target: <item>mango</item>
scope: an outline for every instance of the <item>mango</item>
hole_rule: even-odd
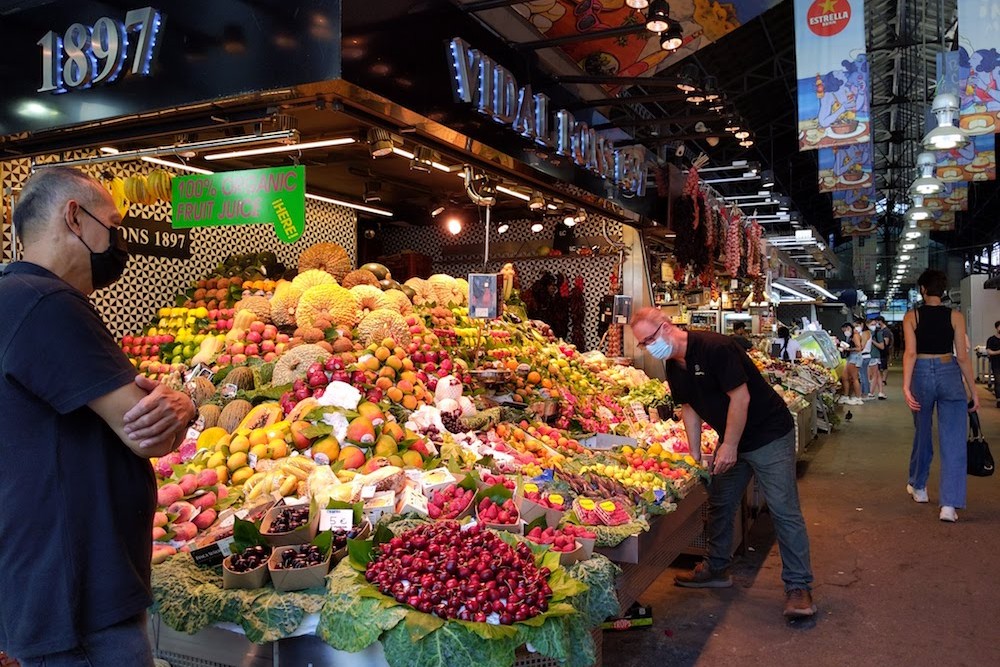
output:
[[[360,415],[349,424],[346,434],[346,439],[352,442],[363,445],[369,445],[375,442],[375,430],[372,421],[368,418]]]
[[[235,472],[243,467],[247,466],[248,458],[247,454],[243,452],[238,452],[230,455],[229,459],[227,461],[227,467],[231,472]]]
[[[247,481],[254,473],[253,469],[246,465],[243,466],[232,471],[231,480],[232,485],[237,486],[241,485]]]

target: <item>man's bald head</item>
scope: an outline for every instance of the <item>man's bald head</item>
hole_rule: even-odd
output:
[[[22,245],[29,245],[42,236],[45,229],[52,223],[58,220],[67,202],[74,200],[86,206],[97,202],[102,189],[97,181],[76,168],[56,166],[41,169],[31,176],[23,188],[16,204],[13,217],[14,228]]]
[[[637,323],[644,322],[650,323],[654,326],[658,326],[662,323],[669,321],[665,314],[661,309],[654,307],[643,307],[634,312],[629,325],[634,327]]]

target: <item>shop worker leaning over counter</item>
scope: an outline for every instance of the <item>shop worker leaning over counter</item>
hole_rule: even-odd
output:
[[[145,612],[152,600],[150,590],[151,529],[156,487],[149,459],[176,449],[197,412],[189,396],[138,376],[87,297],[94,291],[117,281],[129,260],[118,213],[109,194],[99,183],[73,168],[54,167],[40,170],[25,184],[14,213],[14,224],[23,249],[23,260],[9,265],[0,278],[0,403],[5,407],[0,417],[0,648],[27,667],[37,665],[152,666],[153,658],[146,632]]]
[[[734,518],[751,476],[755,475],[773,519],[783,565],[782,574],[786,595],[784,615],[790,618],[812,616],[817,612],[812,600],[809,542],[797,492],[794,422],[785,404],[759,372],[750,358],[733,338],[710,332],[684,331],[674,326],[658,308],[643,308],[636,312],[630,325],[638,344],[654,357],[666,361],[666,375],[675,404],[680,403],[692,457],[701,460],[700,437],[703,420],[716,430],[720,437],[711,472],[707,526],[707,559],[690,571],[674,578],[678,586],[694,588],[720,588],[733,586],[730,574]]]

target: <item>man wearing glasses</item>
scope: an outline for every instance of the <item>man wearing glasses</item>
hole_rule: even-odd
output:
[[[721,436],[711,469],[707,526],[707,559],[690,572],[676,576],[675,585],[692,588],[720,588],[733,586],[730,574],[734,518],[751,476],[755,475],[772,515],[783,565],[782,575],[786,593],[785,616],[791,619],[812,616],[817,612],[812,600],[809,543],[796,487],[794,422],[784,402],[773,390],[735,340],[712,332],[686,332],[674,326],[658,308],[642,308],[635,313],[630,325],[639,345],[654,357],[665,361],[667,378],[675,404],[680,404],[692,457],[701,461],[700,437],[703,420]]]
[[[87,297],[96,290],[113,284],[122,274],[129,259],[119,215],[109,194],[99,183],[73,168],[53,167],[41,169],[25,184],[14,212],[14,226],[23,249],[23,260],[9,265],[0,278],[0,402],[5,407],[0,417],[0,647],[27,667],[38,665],[74,665],[152,667],[153,658],[146,632],[145,612],[150,603],[151,524],[155,505],[156,482],[148,459],[169,453],[179,445],[197,412],[189,396],[138,376]]]

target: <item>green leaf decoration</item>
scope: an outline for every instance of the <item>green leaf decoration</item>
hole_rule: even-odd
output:
[[[562,568],[553,572],[549,579],[549,585],[552,591],[552,601],[557,602],[578,595],[584,592],[588,589],[588,585],[571,577],[564,568]]]
[[[505,639],[516,637],[518,633],[518,629],[512,625],[496,625],[485,623],[462,621],[453,621],[458,623],[484,639],[490,640]]]
[[[561,568],[560,559],[560,554],[546,547],[545,551],[540,554],[539,558],[536,554],[536,560],[539,567],[545,567],[549,569],[551,573],[554,573]]]
[[[456,485],[460,488],[467,490],[476,491],[478,484],[481,480],[477,471],[473,470],[464,476],[464,478]]]
[[[252,590],[223,590],[222,585],[222,567],[201,568],[188,556],[178,555],[152,568],[153,609],[170,627],[192,635],[215,623],[230,622],[240,625],[251,642],[275,641],[294,633],[307,614],[317,613],[323,608],[325,597],[322,589],[289,593],[278,593],[269,587]]]
[[[321,552],[324,556],[328,554],[332,545],[333,533],[332,531],[324,531],[318,533],[315,538],[311,542],[311,544],[319,547]]]
[[[245,520],[235,517],[233,533],[234,538],[233,545],[233,551],[240,552],[251,546],[261,545],[262,546],[268,546],[268,544],[259,531],[260,524]]]
[[[387,522],[383,523],[380,523],[375,529],[373,537],[373,545],[377,546],[390,541],[395,535]]]
[[[367,569],[368,564],[372,561],[374,546],[372,540],[361,540],[350,538],[347,541],[348,560],[351,566],[356,570],[363,572]]]
[[[326,603],[320,615],[317,633],[321,639],[337,649],[355,653],[363,650],[379,639],[382,633],[393,628],[405,618],[406,610],[403,606],[384,607],[378,599],[360,596],[362,588],[369,588],[361,575],[354,571],[346,561],[341,561],[328,577]]]
[[[322,422],[319,422],[302,430],[301,433],[304,437],[311,440],[320,437],[324,437],[331,434],[333,430],[333,426]]]
[[[417,642],[444,625],[445,621],[439,617],[408,608],[404,623],[412,641]]]
[[[504,501],[513,497],[513,492],[501,483],[490,486],[481,490],[477,495],[474,501],[478,506],[482,499],[489,497],[495,503],[500,504]]]
[[[525,525],[524,530],[525,535],[533,529],[533,528],[538,527],[544,530],[547,526],[546,514],[543,514],[535,518],[536,519]]]
[[[404,624],[398,624],[383,635],[382,640],[386,659],[391,667],[425,667],[429,665],[491,667],[510,667],[515,659],[515,649],[518,644],[517,638],[484,639],[461,623],[449,622],[426,636],[418,642],[413,642]]]
[[[606,619],[619,614],[620,606],[615,587],[616,577],[621,573],[621,569],[604,556],[596,554],[589,559],[575,563],[565,568],[569,576],[588,585],[588,589],[571,597],[567,601],[580,611],[584,625],[589,628],[595,627]]]

